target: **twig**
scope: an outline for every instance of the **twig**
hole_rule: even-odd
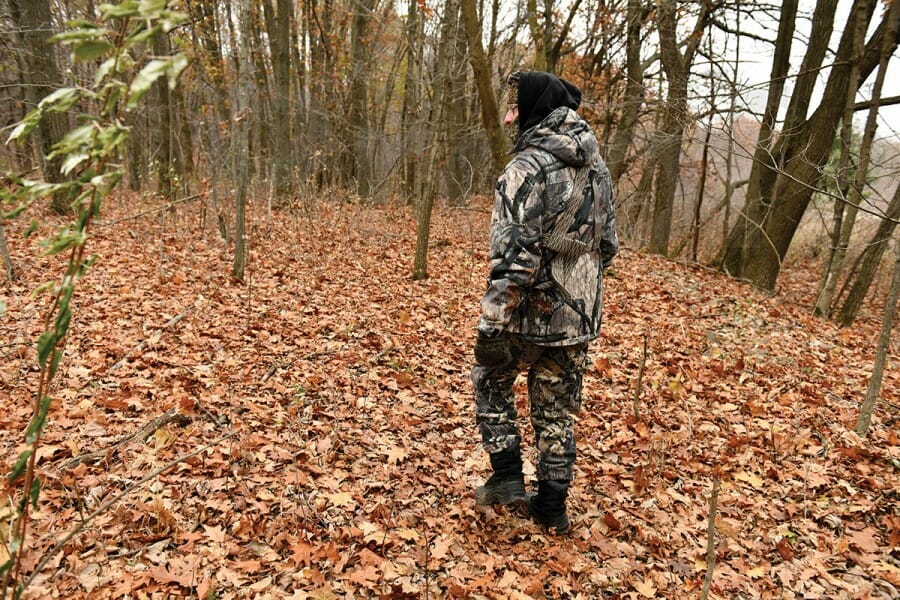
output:
[[[702,589],[701,600],[707,600],[708,597],[716,561],[716,542],[715,538],[716,534],[715,519],[717,510],[718,494],[720,482],[718,475],[716,475],[713,481],[713,486],[709,504],[709,512],[707,534],[707,570]]]
[[[240,431],[231,431],[210,443],[188,453],[183,454],[148,474],[139,480],[129,485],[118,494],[101,504],[97,509],[76,525],[48,551],[44,554],[32,572],[22,585],[23,592],[34,579],[54,556],[92,521],[107,510],[113,505],[125,497],[138,487],[151,480],[178,464],[185,461],[218,444],[238,434]]]
[[[636,421],[641,421],[639,406],[639,401],[642,388],[642,382],[648,350],[648,337],[645,332],[643,343],[643,351],[633,399],[633,410]]]
[[[62,470],[78,464],[92,462],[102,456],[127,444],[136,439],[140,439],[143,443],[160,428],[172,422],[184,426],[192,420],[189,416],[179,413],[173,408],[154,418],[138,431],[123,438],[114,444],[106,448],[86,453],[76,457],[71,458],[60,466]]]
[[[177,204],[190,201],[201,197],[200,192],[189,196],[167,202],[166,204],[132,215],[119,219],[107,222],[100,222],[95,225],[99,227],[106,227],[118,224],[125,221],[131,220],[135,220],[143,216],[172,209]]]
[[[110,367],[106,372],[111,372],[119,368],[135,353],[140,351],[147,345],[150,338],[157,333],[159,333],[171,327],[181,321],[187,314],[193,310],[193,305],[180,314],[175,316],[162,326],[154,331],[151,335],[125,354],[122,358]]]

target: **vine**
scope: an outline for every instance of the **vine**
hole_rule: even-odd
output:
[[[15,207],[1,216],[4,220],[18,217],[35,201],[59,195],[70,198],[75,220],[40,242],[45,256],[68,254],[62,277],[39,286],[35,293],[50,293],[51,300],[43,318],[43,332],[36,343],[39,375],[30,421],[24,433],[24,447],[7,476],[9,505],[3,509],[9,523],[1,541],[5,559],[0,566],[0,598],[19,598],[30,580],[22,572],[20,559],[25,549],[31,510],[37,510],[41,487],[36,458],[52,401],[51,384],[61,362],[72,315],[71,303],[77,282],[94,260],[86,255],[89,228],[101,209],[102,202],[121,181],[124,173],[117,160],[131,130],[120,121],[123,113],[136,109],[153,84],[163,77],[172,89],[189,61],[182,53],[148,59],[145,46],[155,35],[164,35],[186,21],[186,16],[169,8],[170,0],[125,0],[117,3],[101,5],[99,22],[79,21],[70,23],[68,30],[52,38],[53,42],[70,46],[72,63],[97,63],[92,85],[63,87],[46,96],[13,130],[6,143],[27,139],[47,114],[81,108],[74,127],[53,146],[47,160],[59,159],[65,182],[55,183],[11,177],[8,188],[0,191],[0,208]]]

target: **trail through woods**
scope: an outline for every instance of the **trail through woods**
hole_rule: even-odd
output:
[[[181,455],[195,453],[128,494],[90,522],[39,572],[27,595],[34,598],[698,598],[705,574],[709,499],[715,476],[720,479],[715,527],[717,556],[711,598],[891,598],[900,590],[900,371],[896,368],[897,336],[869,439],[852,433],[873,361],[880,312],[845,331],[808,315],[809,297],[802,275],[783,274],[784,289],[770,297],[714,272],[623,249],[607,282],[603,335],[594,345],[577,432],[579,455],[569,509],[573,524],[570,537],[550,537],[512,510],[475,508],[472,490],[488,475],[488,459],[479,446],[469,380],[473,331],[485,278],[489,202],[480,198],[470,210],[434,209],[427,281],[410,281],[416,227],[408,209],[320,203],[296,214],[252,212],[247,282],[230,280],[230,257],[208,220],[192,207],[121,221],[143,208],[132,198],[109,203],[87,247],[98,261],[77,287],[73,323],[39,458],[44,487],[30,531],[24,570],[31,571],[46,550],[100,505]],[[0,320],[0,440],[7,466],[19,452],[37,380],[35,346],[47,298],[29,293],[59,270],[54,259],[38,258],[37,238],[22,239],[18,222],[5,227],[21,279],[0,286],[7,313]],[[633,394],[646,336],[648,350],[635,420]],[[523,382],[519,386],[521,415],[527,415]],[[527,453],[526,472],[533,476],[533,454]],[[526,449],[533,438],[523,418]]]

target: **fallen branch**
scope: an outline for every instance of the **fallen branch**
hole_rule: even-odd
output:
[[[43,555],[35,568],[22,585],[21,590],[24,591],[47,564],[55,555],[91,522],[138,487],[157,477],[161,474],[175,466],[236,435],[240,431],[231,431],[210,443],[192,451],[179,456],[126,487],[118,494],[103,503],[93,512],[82,520],[65,535],[49,550]]]
[[[185,426],[192,420],[189,416],[179,413],[173,408],[154,418],[138,431],[123,438],[111,446],[74,457],[62,464],[60,469],[66,469],[81,463],[92,463],[134,440],[139,439],[144,442],[159,429],[170,423],[174,422],[181,426]]]

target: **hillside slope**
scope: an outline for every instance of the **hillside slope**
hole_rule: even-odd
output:
[[[890,598],[900,589],[899,370],[890,364],[870,436],[861,440],[852,431],[871,368],[878,323],[871,319],[848,331],[814,319],[792,298],[789,277],[782,294],[768,297],[719,274],[623,249],[607,282],[603,337],[594,344],[578,431],[579,456],[570,507],[573,529],[567,538],[551,538],[513,511],[475,508],[472,489],[487,476],[487,457],[479,447],[469,380],[473,331],[486,272],[487,201],[466,210],[435,210],[427,281],[410,281],[416,227],[407,209],[319,204],[296,214],[254,215],[247,283],[230,281],[230,256],[198,210],[126,218],[140,208],[126,201],[108,207],[89,247],[99,260],[78,287],[74,323],[40,457],[45,484],[29,540],[26,569],[80,520],[145,476],[172,465],[101,512],[37,574],[28,594],[43,598],[195,597],[208,598],[698,598],[706,568],[709,498],[714,479],[719,480],[713,598]],[[47,297],[28,296],[55,268],[7,225],[21,279],[0,289],[7,308],[2,323],[0,442],[9,465],[20,448],[36,378],[34,350]],[[633,398],[641,361],[645,362],[640,398]],[[524,383],[519,386],[521,414],[526,415]],[[526,448],[533,439],[523,418]]]

